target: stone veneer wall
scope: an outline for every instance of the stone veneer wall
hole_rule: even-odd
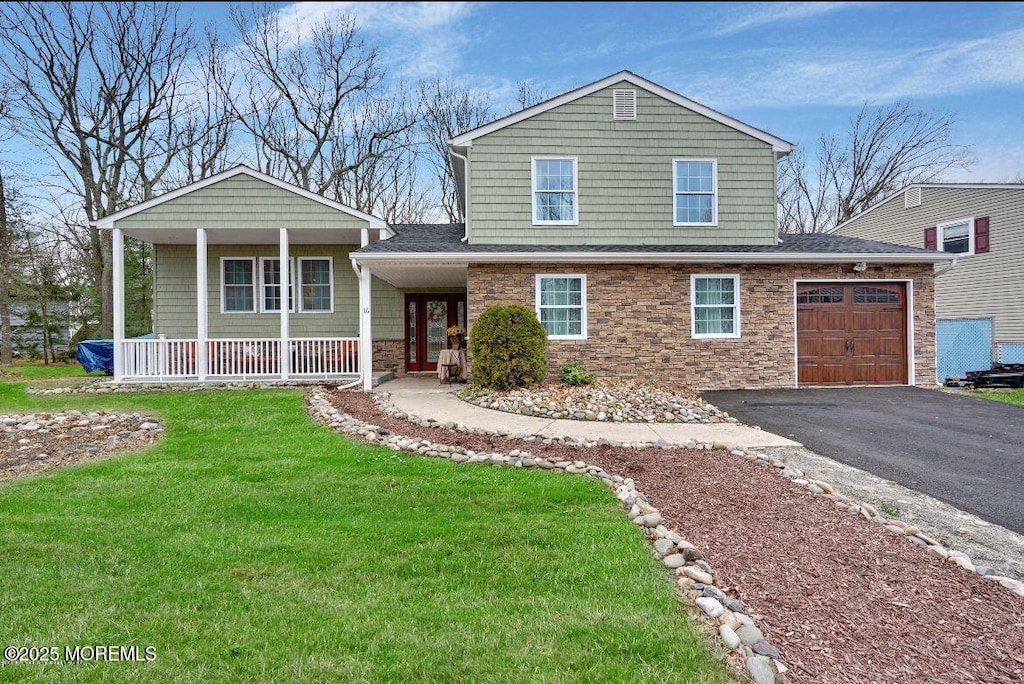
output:
[[[398,376],[405,375],[404,359],[405,355],[403,339],[374,339],[373,344],[373,372],[384,371],[392,371]]]
[[[913,280],[914,345],[917,386],[935,386],[934,272],[932,265],[873,265],[861,273],[852,272],[852,264],[730,265],[694,265],[472,264],[468,271],[469,320],[471,325],[488,305],[516,303],[535,309],[535,274],[587,274],[588,340],[548,342],[553,373],[563,364],[576,359],[605,378],[672,381],[699,389],[786,388],[795,387],[795,344],[794,279]],[[690,274],[739,274],[740,282],[741,339],[692,339],[690,332]]]

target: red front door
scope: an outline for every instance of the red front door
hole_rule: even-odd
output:
[[[459,294],[405,294],[405,358],[407,371],[436,371],[440,351],[448,347],[448,328],[455,325],[466,326],[466,296]]]

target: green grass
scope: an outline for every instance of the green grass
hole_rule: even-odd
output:
[[[1024,389],[992,389],[990,390],[977,390],[970,392],[970,395],[980,397],[987,399],[1015,405],[1024,405]]]
[[[29,398],[16,383],[0,383],[0,411],[99,407],[153,411],[165,417],[165,439],[147,450],[0,485],[0,645],[130,645],[156,647],[154,662],[57,666],[0,665],[0,681],[299,681],[570,682],[611,681],[728,682],[727,667],[674,597],[672,582],[606,488],[580,476],[485,466],[458,466],[447,461],[408,456],[345,439],[308,421],[298,391],[278,391]]]
[[[55,363],[47,365],[40,363],[24,363],[18,362],[11,366],[2,368],[7,372],[27,378],[60,378],[93,376],[98,377],[103,377],[104,373],[100,371],[87,374],[78,363]]]

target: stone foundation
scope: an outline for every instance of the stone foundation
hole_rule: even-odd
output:
[[[587,340],[550,341],[548,351],[553,373],[564,363],[577,360],[603,378],[678,382],[697,389],[786,388],[796,387],[795,280],[912,280],[914,362],[915,384],[926,388],[935,386],[934,273],[932,265],[872,265],[862,273],[853,272],[851,263],[834,264],[728,265],[687,264],[683,265],[475,264],[469,267],[467,287],[470,325],[491,304],[519,304],[535,309],[535,274],[587,274]],[[692,339],[690,329],[690,275],[738,274],[740,278],[740,339]]]
[[[373,371],[392,371],[397,376],[405,375],[405,365],[404,360],[405,356],[404,339],[373,339]]]

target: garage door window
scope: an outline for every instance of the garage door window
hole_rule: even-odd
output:
[[[691,275],[691,304],[692,338],[739,338],[740,307],[737,275],[721,275],[711,276]]]

